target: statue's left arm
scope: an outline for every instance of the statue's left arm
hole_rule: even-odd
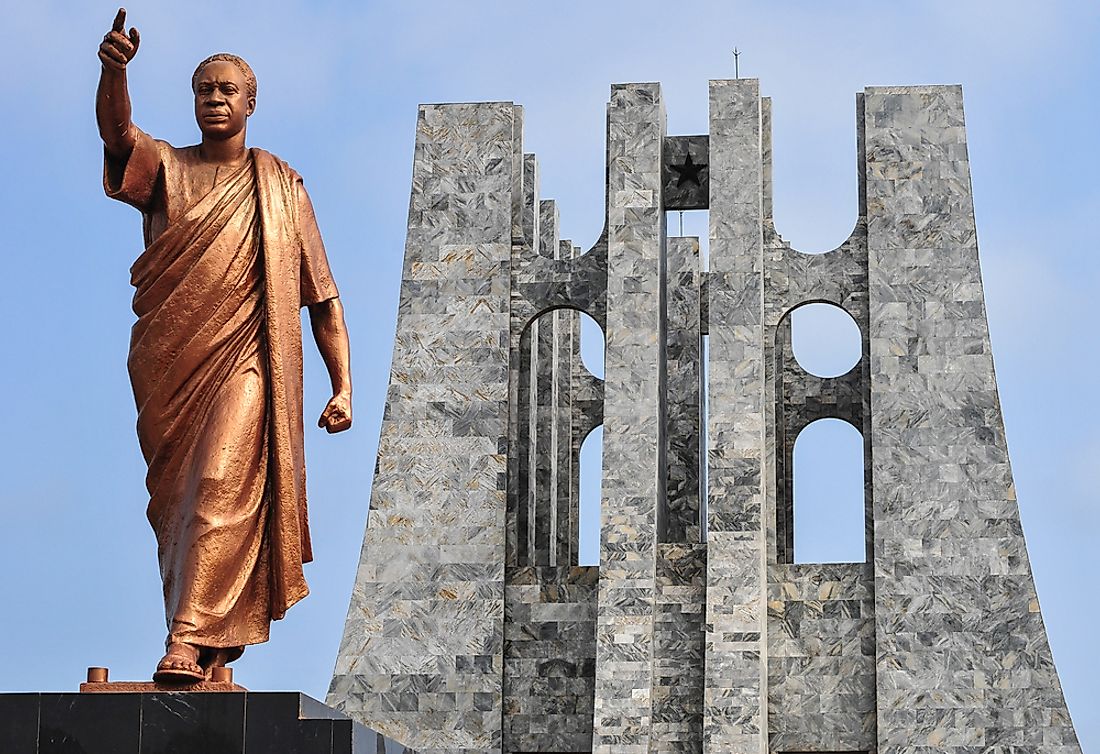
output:
[[[295,182],[298,218],[303,247],[301,271],[301,301],[308,309],[313,336],[329,374],[332,390],[332,395],[318,421],[318,425],[330,433],[340,432],[350,428],[352,421],[352,390],[349,340],[341,301],[331,273],[311,201],[299,179]]]

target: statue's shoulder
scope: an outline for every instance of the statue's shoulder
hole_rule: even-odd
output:
[[[290,182],[295,183],[299,183],[303,180],[300,174],[285,161],[273,153],[258,147],[252,147],[251,150],[254,161],[264,162],[285,174]]]
[[[195,144],[178,147],[165,140],[157,138],[152,138],[156,147],[161,153],[172,157],[182,162],[199,160],[199,154],[200,144]]]
[[[187,170],[203,164],[200,152],[200,145],[196,144],[177,147],[162,139],[152,139],[160,157],[161,163],[173,169],[187,171]]]

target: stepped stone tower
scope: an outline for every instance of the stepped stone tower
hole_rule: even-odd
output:
[[[1080,752],[1048,646],[1020,524],[993,367],[976,242],[960,87],[872,87],[857,96],[859,219],[849,239],[830,254],[804,255],[783,242],[772,224],[770,106],[754,79],[711,81],[709,135],[668,137],[658,84],[615,85],[607,111],[606,224],[601,238],[585,253],[561,237],[555,203],[539,198],[537,161],[522,150],[523,109],[507,102],[420,107],[397,333],[363,551],[328,702],[419,752],[864,752],[868,754]],[[793,563],[792,455],[795,437],[811,421],[829,417],[845,420],[863,432],[866,477],[866,560],[860,563]],[[862,330],[863,358],[843,377],[818,378],[801,371],[791,354],[790,312],[808,302],[827,302],[847,310]],[[604,426],[600,566],[578,566],[578,454],[583,438],[600,423]],[[666,236],[666,210],[709,209],[709,266],[701,267],[698,239]],[[594,318],[606,333],[605,380],[595,379],[579,359],[578,310]]]

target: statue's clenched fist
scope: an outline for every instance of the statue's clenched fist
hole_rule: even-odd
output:
[[[124,32],[126,13],[125,8],[120,8],[114,20],[111,30],[104,37],[99,49],[98,55],[104,67],[110,69],[118,71],[124,71],[127,64],[136,55],[140,42],[140,36],[136,28],[131,27],[128,37]]]

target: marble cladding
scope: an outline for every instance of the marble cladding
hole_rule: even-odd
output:
[[[523,151],[523,109],[509,103],[423,106],[419,113],[398,329],[363,552],[328,702],[407,747],[427,752],[706,752],[715,754],[1008,752],[1080,753],[1047,643],[1022,535],[993,370],[978,262],[960,88],[874,87],[857,96],[860,217],[847,241],[826,254],[801,254],[781,238],[772,220],[771,105],[753,78],[710,83],[710,134],[668,138],[657,84],[615,85],[607,111],[606,225],[587,252],[562,238],[556,203],[539,197],[538,160]],[[793,447],[800,430],[822,417],[848,421],[864,435],[868,555],[865,563],[794,564]],[[791,351],[791,311],[822,301],[845,309],[860,328],[862,357],[845,375],[824,379],[802,371]],[[580,445],[604,424],[600,567],[578,567]],[[666,238],[665,211],[709,207],[709,270],[700,261],[698,238]],[[605,381],[590,374],[580,356],[579,312],[592,316],[606,334]],[[680,181],[688,156],[697,179]],[[709,362],[704,364],[701,336],[709,335]]]
[[[771,752],[871,752],[876,750],[874,576],[870,564],[831,563],[827,564],[773,564],[768,566],[768,745]]]
[[[504,751],[525,752],[590,752],[592,740],[595,657],[596,596],[599,573],[598,567],[542,567],[508,568],[505,592],[504,713]]]
[[[709,205],[709,151],[708,136],[674,136],[665,138],[663,154],[663,188],[664,206],[666,210],[689,210],[706,209]]]
[[[765,273],[764,277],[765,361],[768,425],[771,429],[766,438],[767,466],[775,471],[768,476],[767,516],[769,562],[794,563],[794,518],[793,457],[795,441],[802,429],[818,419],[833,418],[849,422],[867,438],[869,418],[867,381],[868,353],[867,237],[865,220],[859,219],[850,237],[836,249],[825,254],[806,254],[790,248],[770,223],[765,223]],[[824,379],[804,371],[793,355],[791,317],[794,310],[807,302],[831,304],[848,312],[860,330],[860,359],[845,375]],[[867,479],[866,526],[870,526],[870,484]],[[866,538],[870,560],[873,537],[868,527]],[[870,445],[865,441],[865,463],[869,462]]]
[[[415,749],[479,752],[501,749],[506,481],[509,428],[509,305],[515,112],[511,102],[422,106],[418,115],[408,227],[395,346],[364,545],[327,701],[353,718]]]
[[[679,543],[696,543],[700,541],[700,423],[701,419],[702,351],[700,296],[702,271],[700,267],[699,242],[695,237],[669,237],[667,249],[667,322],[665,344],[667,371],[667,437],[666,512],[660,536],[662,542]]]
[[[663,543],[658,546],[654,640],[653,716],[650,752],[702,752],[702,725],[704,686],[705,636],[704,629],[706,586],[706,545],[697,543]]]
[[[882,754],[906,752],[1036,751],[1076,754],[1080,752],[1048,646],[1021,527],[994,371],[979,265],[961,86],[869,87],[863,95],[870,306],[870,394],[872,421],[875,602],[878,705],[878,751]]]
[[[529,414],[530,442],[528,447],[530,499],[529,532],[529,565],[556,565],[556,522],[558,468],[562,460],[557,454],[558,426],[561,413],[558,401],[558,375],[564,368],[558,333],[558,312],[552,311],[544,314],[532,323],[529,341],[532,356],[529,372],[531,410]],[[558,253],[558,214],[553,200],[542,200],[538,202],[539,216],[539,243],[536,249],[541,256],[555,257]]]
[[[601,552],[598,609],[595,711],[593,751],[638,754],[649,750],[652,724],[653,648],[658,512],[665,495],[662,464],[665,452],[663,416],[664,350],[663,345],[665,215],[661,199],[664,113],[659,84],[614,85],[609,106],[607,241],[608,272],[601,526]]]
[[[707,541],[706,644],[703,734],[705,751],[756,754],[766,750],[766,533],[764,517],[765,440],[763,282],[764,277],[760,106],[759,83],[753,79],[710,82],[710,230],[708,292],[709,354],[707,408]]]

